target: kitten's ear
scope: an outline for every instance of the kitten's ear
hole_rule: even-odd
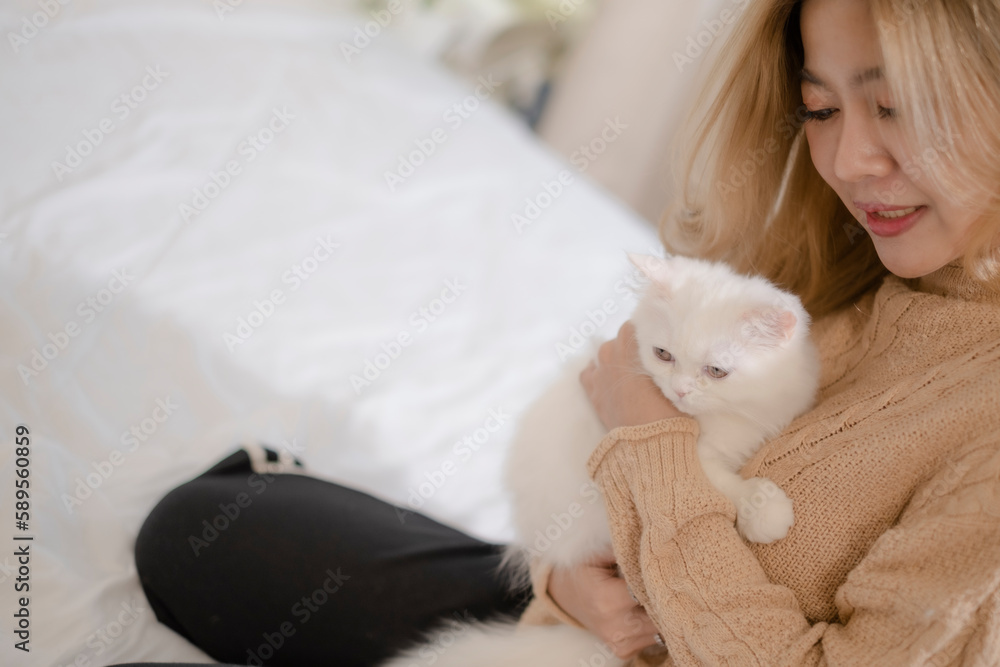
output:
[[[650,288],[662,298],[670,298],[672,294],[670,279],[671,275],[668,262],[656,256],[633,253],[628,253],[629,260],[650,283]]]
[[[661,258],[651,255],[646,255],[635,253],[628,253],[628,259],[647,279],[659,282],[666,282],[669,275],[669,266],[667,261]]]
[[[765,308],[746,313],[742,318],[740,332],[747,343],[768,347],[778,346],[790,340],[793,336],[799,319],[792,311],[780,308]]]

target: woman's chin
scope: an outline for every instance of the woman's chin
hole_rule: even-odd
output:
[[[948,253],[934,253],[934,256],[927,256],[906,248],[903,243],[894,243],[891,248],[877,240],[875,242],[876,250],[881,261],[888,271],[899,278],[908,279],[918,278],[934,272],[955,259]]]

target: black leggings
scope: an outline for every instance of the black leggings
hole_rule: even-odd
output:
[[[176,488],[159,502],[141,527],[134,554],[143,589],[158,619],[220,662],[244,665],[307,665],[371,666],[420,639],[422,634],[447,619],[467,621],[505,615],[517,617],[530,600],[530,590],[510,591],[497,571],[503,547],[478,540],[417,513],[397,508],[363,493],[305,475],[253,472],[247,451],[239,450],[199,477]]]

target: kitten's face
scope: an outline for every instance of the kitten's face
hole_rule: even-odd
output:
[[[646,274],[651,279],[633,316],[641,360],[657,386],[684,412],[693,415],[748,411],[765,391],[781,365],[783,350],[798,326],[803,326],[780,291],[762,288],[761,284],[706,263],[684,258],[670,258]]]

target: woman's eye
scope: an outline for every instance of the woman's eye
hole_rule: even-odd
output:
[[[730,372],[717,367],[711,366],[705,367],[705,372],[711,377],[716,379],[720,379],[726,377]]]
[[[880,105],[878,107],[878,114],[879,118],[884,119],[890,119],[896,117],[896,112],[895,108],[888,107],[884,107]]]
[[[837,109],[828,108],[815,110],[806,109],[805,116],[806,122],[811,121],[817,121],[821,122],[830,119]]]
[[[674,357],[669,352],[664,349],[654,347],[654,354],[660,359],[667,362],[671,362],[674,361]]]

